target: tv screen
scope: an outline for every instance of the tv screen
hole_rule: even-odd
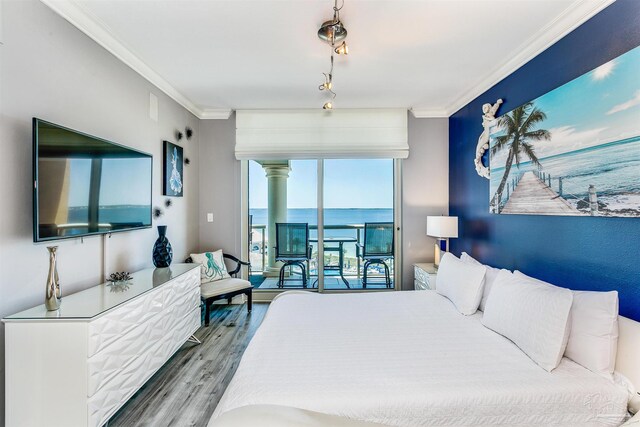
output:
[[[150,227],[152,212],[151,204],[152,184],[152,156],[102,139],[34,118],[33,123],[34,165],[34,242],[116,232]]]

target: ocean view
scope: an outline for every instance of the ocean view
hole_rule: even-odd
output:
[[[365,222],[393,222],[393,208],[328,208],[324,209],[325,221],[325,227],[341,225],[358,225],[362,226]],[[298,222],[307,223],[312,227],[317,226],[317,210],[314,208],[288,209],[287,222]],[[330,229],[325,229],[325,237],[350,237],[357,238],[358,231],[354,228]],[[254,227],[267,224],[267,209],[250,209],[250,215],[252,215],[252,223]],[[350,265],[352,261],[349,259],[355,259],[356,255],[355,243],[345,243],[344,248],[346,261]],[[252,240],[254,244],[252,252],[258,250],[261,237],[260,232],[254,230]],[[313,239],[317,238],[317,230],[313,227],[310,231],[310,238]],[[312,243],[315,252],[317,243]],[[360,231],[360,238],[362,239],[362,231]]]

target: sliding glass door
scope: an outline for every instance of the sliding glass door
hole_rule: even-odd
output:
[[[394,233],[394,163],[392,159],[340,159],[342,160],[324,160],[323,189],[324,259],[324,289],[330,290],[365,289],[393,289],[394,261],[393,241]]]
[[[398,253],[396,246],[398,212],[393,208],[397,203],[397,169],[400,163],[391,159],[349,159],[327,160],[290,160],[248,161],[243,164],[243,213],[246,226],[243,248],[251,263],[249,278],[255,290],[265,295],[288,289],[304,289],[318,291],[388,290],[397,287],[395,278]]]

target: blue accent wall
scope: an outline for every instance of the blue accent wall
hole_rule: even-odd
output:
[[[619,290],[620,314],[640,321],[640,218],[567,217],[557,216],[497,215],[489,213],[489,181],[477,175],[473,163],[477,141],[482,131],[481,118],[481,105],[501,98],[505,101],[499,111],[499,115],[552,90],[635,47],[640,45],[640,0],[618,0],[451,116],[449,120],[449,144],[450,214],[460,217],[460,238],[451,240],[451,250],[458,255],[464,250],[485,263],[506,269],[517,269],[527,274],[558,285],[578,290]],[[631,94],[640,88],[640,74],[637,87],[629,88]]]

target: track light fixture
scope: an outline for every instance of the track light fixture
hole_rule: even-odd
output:
[[[332,91],[333,81],[332,83],[333,76],[334,54],[343,55],[348,55],[348,47],[345,40],[347,35],[347,31],[340,19],[340,11],[344,5],[344,0],[339,8],[337,5],[338,0],[334,0],[333,12],[334,11],[333,19],[324,22],[321,26],[317,33],[318,37],[323,41],[327,43],[331,46],[331,54],[330,58],[331,64],[329,73],[324,73],[325,79],[323,83],[319,85],[319,91],[326,91],[331,95],[331,99],[323,104],[323,109],[328,110],[333,109],[332,100],[336,97],[336,93]],[[335,45],[341,42],[338,46]]]

